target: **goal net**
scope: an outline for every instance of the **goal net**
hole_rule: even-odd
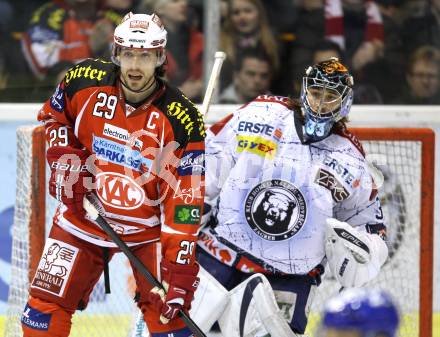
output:
[[[365,151],[367,160],[380,169],[384,176],[383,185],[379,191],[383,212],[388,225],[389,257],[378,277],[365,287],[386,289],[399,304],[402,317],[401,327],[398,336],[403,337],[417,336],[422,337],[430,337],[432,333],[433,244],[434,190],[434,134],[432,130],[419,128],[349,128],[361,141]],[[312,337],[317,326],[318,317],[327,298],[339,292],[340,285],[327,273],[321,285],[317,289],[315,297],[311,305],[311,321],[308,327],[308,331]]]
[[[399,304],[402,315],[402,326],[399,333],[400,337],[430,337],[432,333],[433,216],[434,156],[434,134],[430,129],[414,128],[350,128],[362,141],[369,161],[382,171],[385,179],[380,196],[389,227],[390,256],[379,276],[368,286],[382,288],[390,292]],[[17,131],[17,189],[13,233],[12,270],[9,297],[8,318],[6,324],[6,337],[21,336],[20,317],[27,300],[29,281],[36,269],[52,219],[56,203],[45,191],[46,182],[44,130],[40,127],[23,127]],[[76,313],[70,336],[105,337],[122,337],[129,336],[136,310],[132,299],[134,287],[130,269],[123,254],[117,254],[110,264],[111,294],[104,294],[103,278],[96,286],[86,310]],[[319,316],[326,299],[339,291],[339,284],[327,273],[310,306],[310,317],[307,335],[314,336],[319,320]],[[281,310],[287,313],[293,308],[278,297]]]

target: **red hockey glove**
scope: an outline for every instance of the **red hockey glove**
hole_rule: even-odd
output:
[[[90,154],[87,150],[83,150],[68,146],[55,146],[47,149],[47,159],[51,170],[51,174],[49,182],[49,194],[60,201],[73,211],[84,216],[83,201],[84,195],[90,191],[93,176],[86,165],[86,161]]]
[[[177,316],[180,309],[183,309],[186,313],[190,310],[195,291],[197,288],[199,283],[199,279],[197,276],[199,269],[199,264],[189,265],[180,265],[162,259],[161,266],[162,283],[166,291],[155,286],[149,293],[148,300],[161,312],[160,319],[161,323],[166,324]]]

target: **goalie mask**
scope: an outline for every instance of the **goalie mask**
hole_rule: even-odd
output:
[[[113,63],[120,65],[118,57],[122,48],[129,48],[149,50],[156,50],[158,58],[156,67],[162,66],[166,58],[165,52],[165,48],[167,41],[167,33],[159,17],[155,14],[148,15],[146,14],[134,14],[131,12],[126,14],[120,24],[115,28],[113,45],[112,50],[112,59]]]
[[[332,298],[326,303],[321,324],[319,337],[323,337],[338,336],[338,331],[350,331],[357,332],[356,336],[365,337],[374,337],[379,336],[395,337],[396,335],[399,323],[399,314],[397,309],[390,296],[385,292],[381,290],[375,290],[360,288],[351,288]]]
[[[351,107],[353,96],[353,79],[348,70],[336,57],[329,60],[321,62],[307,69],[303,81],[301,91],[301,100],[305,114],[305,125],[304,125],[306,140],[311,141],[318,141],[327,137],[334,123],[347,116]]]

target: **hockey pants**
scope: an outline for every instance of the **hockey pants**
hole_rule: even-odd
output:
[[[54,224],[45,245],[43,253],[30,287],[30,296],[21,318],[24,337],[68,337],[70,332],[72,316],[77,309],[81,310],[85,309],[94,286],[98,281],[104,269],[103,248],[78,238],[62,229]],[[132,266],[136,285],[136,293],[137,303],[142,312],[149,330],[153,337],[168,336],[171,332],[176,336],[186,337],[191,335],[184,322],[180,319],[175,319],[164,325],[159,323],[159,313],[147,301],[147,295],[151,287],[145,277]],[[158,243],[150,243],[133,247],[132,250],[157,278],[157,267],[159,263],[158,251],[160,251]],[[108,255],[109,260],[119,250],[115,248],[110,248]]]

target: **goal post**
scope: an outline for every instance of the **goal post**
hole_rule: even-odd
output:
[[[425,128],[349,128],[361,141],[367,154],[367,159],[384,172],[385,180],[381,197],[385,215],[389,220],[390,256],[377,279],[370,283],[369,287],[379,287],[389,291],[398,300],[404,321],[398,337],[432,337],[433,275],[434,161],[435,140],[433,130]],[[8,306],[8,316],[6,322],[6,336],[11,337],[21,336],[20,317],[28,296],[29,278],[33,276],[41,254],[46,233],[56,205],[46,191],[46,169],[44,128],[40,126],[20,128],[17,133],[17,191],[13,230],[12,267]],[[115,274],[110,267],[112,295],[104,295],[102,286],[95,296],[97,302],[91,301],[88,308],[73,320],[81,320],[81,324],[73,324],[71,336],[114,337],[128,336],[135,307],[131,299],[132,291],[132,280],[128,265],[123,260],[114,270],[119,269]],[[327,298],[336,293],[339,287],[336,281],[326,272],[322,285],[317,288],[315,299],[311,304],[311,318],[308,330],[312,337],[317,325],[317,319]],[[122,269],[126,271],[126,277],[114,283],[114,275],[120,273]],[[116,294],[112,302],[106,299]],[[286,306],[282,311],[287,312],[291,309]]]
[[[401,141],[420,142],[421,146],[421,150],[420,201],[420,243],[420,255],[419,257],[420,269],[424,266],[428,267],[423,271],[419,271],[420,276],[419,291],[419,325],[420,337],[432,337],[433,317],[432,318],[433,307],[433,279],[434,257],[434,196],[435,174],[435,135],[434,131],[428,128],[351,128],[354,134],[362,141]]]
[[[37,267],[38,259],[43,250],[45,237],[45,222],[46,198],[41,196],[46,196],[45,179],[45,171],[46,167],[45,160],[41,160],[39,153],[45,146],[44,127],[27,126],[17,129],[17,165],[16,198],[14,213],[14,224],[12,228],[12,236],[13,240],[11,258],[11,281],[9,288],[7,317],[12,319],[6,319],[5,336],[16,336],[20,328],[20,316],[28,297],[28,287]]]

